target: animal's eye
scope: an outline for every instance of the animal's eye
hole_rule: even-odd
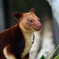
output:
[[[29,22],[34,22],[30,20]]]

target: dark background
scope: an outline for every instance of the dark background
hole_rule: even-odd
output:
[[[37,16],[41,19],[41,22],[45,20],[42,20],[42,17],[47,14],[47,15],[51,16],[51,10],[49,4],[44,0],[3,0],[4,9],[5,21],[5,27],[6,29],[10,27],[11,26],[12,26],[18,22],[15,20],[14,21],[13,13],[16,12],[23,12],[21,13],[29,12],[31,8],[35,8],[35,12]],[[7,27],[7,25],[8,25],[8,26]]]

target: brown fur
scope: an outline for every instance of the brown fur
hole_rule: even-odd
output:
[[[36,11],[32,8],[29,13],[20,13],[18,12],[14,13],[14,17],[18,20],[18,24],[0,33],[0,59],[12,59],[10,58],[15,59],[26,59],[27,58],[28,59],[29,58],[29,54],[28,53],[31,47],[33,40],[33,32],[36,31],[40,30],[41,28],[41,23],[39,21],[40,19],[36,16],[34,11]]]

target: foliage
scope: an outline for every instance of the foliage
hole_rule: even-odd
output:
[[[53,59],[59,59],[59,55],[58,55]]]
[[[53,52],[48,58],[49,59],[53,56],[59,47],[59,44]],[[58,58],[59,59],[59,54],[58,52],[58,56],[57,56],[53,59],[57,59]]]
[[[45,58],[42,54],[42,57],[39,59],[45,59]]]

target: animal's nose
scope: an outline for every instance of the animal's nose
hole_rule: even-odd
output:
[[[37,28],[41,29],[41,25],[42,27],[41,23],[40,25],[37,25]]]
[[[36,27],[40,28],[41,26],[41,24]]]
[[[41,26],[36,26],[39,28]]]

